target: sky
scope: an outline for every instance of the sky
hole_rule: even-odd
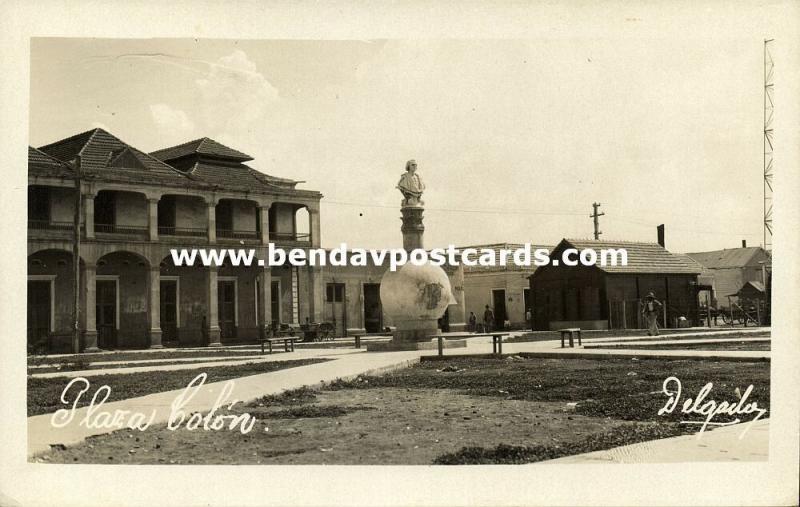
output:
[[[656,225],[665,223],[667,249],[680,253],[759,245],[762,241],[763,40],[751,37],[738,39],[507,39],[361,40],[77,39],[36,38],[31,41],[30,145],[39,146],[100,126],[131,145],[147,152],[206,136],[253,156],[252,167],[268,174],[305,181],[297,187],[321,191],[322,246],[401,247],[398,181],[408,159],[415,159],[425,185],[425,247],[524,241],[552,246],[562,239],[592,237],[592,202],[601,202],[601,239],[656,242]]]

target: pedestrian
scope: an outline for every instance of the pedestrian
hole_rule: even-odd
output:
[[[494,321],[494,315],[492,311],[488,305],[486,304],[483,318],[484,330],[485,333],[488,333],[492,332]]]
[[[642,312],[646,320],[648,328],[648,336],[658,336],[659,334],[657,319],[659,312],[662,307],[662,305],[655,297],[653,292],[649,292],[643,301]]]
[[[526,321],[528,327],[532,329],[532,314],[530,308],[527,308],[525,313],[525,317]]]
[[[470,332],[474,332],[476,331],[477,323],[477,319],[474,313],[475,312],[470,312],[470,315],[468,321],[469,330]]]

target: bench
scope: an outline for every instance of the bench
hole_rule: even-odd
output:
[[[577,332],[578,344],[580,346],[582,346],[581,339],[581,328],[566,328],[558,330],[561,334],[561,348],[565,348],[565,339],[566,335],[569,335],[569,343],[570,349],[574,347],[573,335]]]
[[[443,351],[444,347],[443,344],[445,338],[466,338],[485,337],[492,336],[493,354],[502,354],[502,338],[510,333],[504,332],[493,332],[491,333],[472,333],[456,334],[438,335],[436,336],[438,343],[438,355],[443,357]]]
[[[273,343],[278,343],[283,342],[284,346],[285,352],[294,352],[294,343],[302,340],[297,336],[283,336],[281,337],[277,337],[265,338],[260,340],[261,350],[261,354],[265,354],[264,345],[265,343],[268,344],[269,349],[269,353],[272,354],[273,350],[272,349]]]

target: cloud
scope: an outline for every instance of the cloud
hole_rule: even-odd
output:
[[[150,105],[150,112],[153,120],[159,133],[165,141],[171,142],[184,140],[194,132],[195,125],[184,111],[174,108],[167,104],[160,103]]]
[[[194,81],[200,92],[201,104],[199,112],[204,127],[225,137],[233,138],[240,137],[263,119],[268,106],[279,99],[278,90],[258,71],[255,63],[241,50],[237,50],[229,55],[219,58],[216,62],[211,64],[208,73]]]

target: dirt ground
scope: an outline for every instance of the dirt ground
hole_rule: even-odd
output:
[[[203,431],[151,429],[143,432],[125,430],[87,440],[83,445],[49,454],[49,462],[56,463],[221,464],[429,464],[440,455],[457,451],[465,446],[478,446],[551,444],[609,430],[622,425],[643,424],[576,415],[562,402],[535,402],[463,395],[450,390],[381,388],[377,389],[326,391],[319,394],[313,404],[320,407],[313,415],[322,415],[327,411],[340,415],[333,417],[270,417],[293,414],[284,406],[248,407],[247,412],[259,419],[252,431],[244,435],[237,431],[221,430],[210,435]],[[309,405],[297,405],[294,414],[302,414],[300,408]]]
[[[695,430],[679,423],[681,414],[657,415],[665,400],[661,385],[671,374],[681,379],[686,395],[697,393],[706,382],[714,382],[713,399],[732,401],[737,387],[743,392],[749,383],[754,385],[751,400],[769,409],[769,362],[740,362],[651,359],[547,359],[510,356],[503,358],[459,358],[424,361],[414,366],[379,375],[329,383],[323,390],[301,389],[263,398],[234,412],[247,412],[257,419],[252,432],[189,430],[170,431],[164,426],[150,428],[144,432],[125,430],[89,439],[79,446],[50,452],[34,460],[56,463],[196,464],[429,464],[527,463],[678,435]]]

